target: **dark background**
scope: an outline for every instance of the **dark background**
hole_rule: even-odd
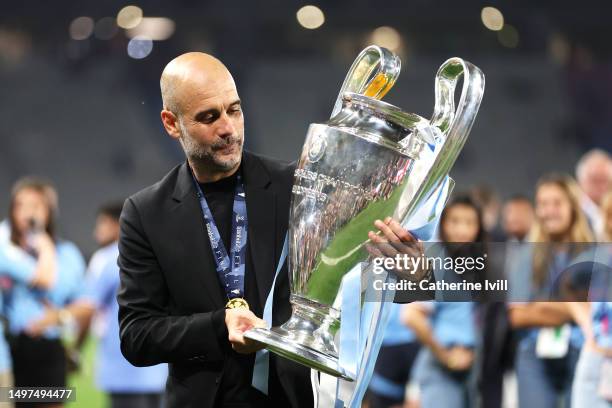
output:
[[[32,174],[45,176],[54,182],[60,193],[60,223],[63,236],[76,242],[88,255],[94,248],[91,232],[97,207],[108,200],[122,199],[161,178],[168,170],[183,159],[181,148],[166,135],[160,123],[159,75],[167,62],[185,51],[205,51],[220,57],[234,75],[244,106],[248,149],[287,160],[297,159],[309,123],[326,121],[347,70],[360,50],[373,42],[372,31],[384,25],[394,28],[402,40],[396,50],[404,65],[399,80],[385,100],[428,118],[434,105],[434,74],[446,58],[458,55],[480,67],[486,75],[486,92],[472,133],[452,172],[460,190],[482,182],[491,186],[504,198],[517,193],[530,194],[538,177],[549,170],[573,172],[577,158],[590,147],[612,148],[612,70],[610,64],[611,6],[605,1],[397,1],[322,1],[315,3],[325,14],[325,22],[319,29],[307,30],[296,21],[296,10],[309,3],[293,1],[141,1],[137,3],[114,1],[70,1],[0,2],[0,186],[0,214],[5,217],[11,184],[19,177]],[[175,30],[168,39],[154,42],[149,56],[136,60],[127,54],[128,40],[125,30],[112,26],[118,11],[130,3],[141,7],[145,17],[165,17],[174,21]],[[96,24],[93,33],[83,40],[72,40],[69,27],[75,18],[88,15]],[[484,6],[494,6],[502,12],[506,26],[498,32],[487,29],[480,18]]]

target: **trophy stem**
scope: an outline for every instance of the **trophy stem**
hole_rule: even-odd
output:
[[[246,332],[245,337],[263,344],[271,351],[284,357],[323,372],[352,381],[352,380],[338,364],[338,352],[333,340],[335,334],[340,327],[339,312],[330,306],[295,295],[291,295],[290,300],[292,307],[292,316],[287,322],[280,326],[269,329],[255,328]]]
[[[295,342],[318,351],[329,356],[337,358],[338,354],[333,338],[340,325],[339,313],[336,309],[318,302],[295,295],[291,295],[290,300],[293,312],[291,318],[278,329],[289,332]]]

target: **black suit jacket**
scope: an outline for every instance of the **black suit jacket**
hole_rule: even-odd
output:
[[[212,407],[223,375],[226,359],[237,358],[228,341],[224,320],[226,297],[220,285],[200,206],[187,164],[183,163],[172,170],[162,180],[127,199],[120,220],[119,262],[121,283],[118,295],[121,350],[128,361],[137,366],[146,366],[166,362],[170,364],[167,391],[169,407]],[[287,229],[290,196],[294,167],[244,151],[242,161],[242,174],[246,197],[248,221],[248,251],[252,267],[256,284],[259,304],[252,309],[262,310],[273,279]],[[309,370],[288,360],[271,356],[270,398],[291,406],[312,407],[313,401]],[[273,325],[284,323],[290,316],[288,272],[285,264],[276,282],[273,310]],[[253,354],[245,369],[252,371]]]

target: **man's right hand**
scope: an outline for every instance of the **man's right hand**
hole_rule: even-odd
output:
[[[234,309],[226,309],[225,314],[225,322],[228,332],[228,338],[234,350],[239,353],[246,354],[253,353],[263,348],[263,344],[251,340],[244,337],[243,335],[246,331],[256,327],[265,327],[267,326],[265,321],[259,318],[250,310],[243,308],[236,308]]]

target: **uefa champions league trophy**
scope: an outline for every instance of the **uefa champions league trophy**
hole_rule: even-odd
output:
[[[477,67],[459,58],[451,58],[440,67],[435,79],[435,109],[430,121],[380,100],[393,85],[400,71],[400,59],[385,48],[370,46],[361,52],[348,73],[329,121],[310,125],[295,175],[290,209],[288,262],[291,285],[292,316],[285,324],[270,329],[254,328],[245,333],[246,337],[264,344],[270,351],[325,373],[352,381],[352,375],[340,366],[335,338],[342,325],[337,299],[343,277],[358,264],[369,259],[364,244],[375,220],[390,216],[398,220],[410,219],[443,183],[463,146],[476,116],[484,90],[484,75]],[[462,75],[463,81],[461,96],[457,108],[454,102],[455,87]]]

